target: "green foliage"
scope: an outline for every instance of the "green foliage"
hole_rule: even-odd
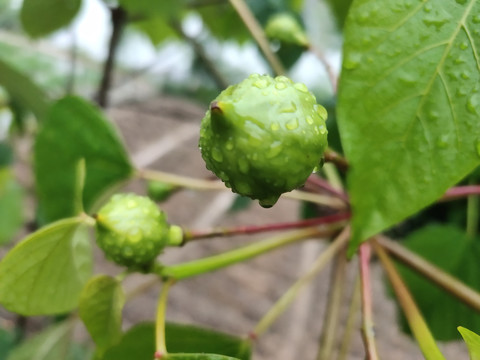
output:
[[[297,20],[292,14],[286,13],[280,13],[273,16],[269,19],[265,28],[265,32],[268,37],[279,40],[283,42],[307,47],[309,44],[307,37],[304,30],[301,26]]]
[[[413,233],[405,240],[404,245],[421,256],[476,290],[480,292],[480,285],[478,281],[480,277],[480,269],[477,262],[480,257],[480,244],[477,239],[469,239],[463,231],[452,226],[442,225],[431,225]],[[480,331],[480,316],[477,312],[461,302],[456,298],[433,284],[428,280],[404,266],[400,267],[402,276],[411,291],[435,338],[439,340],[452,340],[460,338],[456,329],[459,324],[477,331]],[[404,330],[408,331],[408,326],[403,319]]]
[[[69,24],[79,11],[81,4],[81,0],[24,0],[22,5],[20,17],[24,29],[31,37],[40,37],[51,33]]]
[[[85,221],[80,218],[71,218],[56,222],[33,233],[27,237],[6,254],[0,263],[0,303],[9,310],[24,315],[58,314],[73,310],[78,304],[80,292],[91,274],[92,266],[92,256],[90,244],[85,228],[81,224]]]
[[[470,358],[470,360],[480,360],[480,336],[473,332],[463,327],[459,326],[458,330],[461,334],[469,350]]]
[[[118,280],[106,275],[98,275],[89,280],[82,292],[80,297],[79,310],[79,314],[86,327],[97,346],[97,353],[101,353],[106,349],[114,345],[120,340],[122,333],[121,327],[122,323],[122,312],[125,301],[125,297],[122,286]]]
[[[0,360],[7,360],[7,358],[11,350],[14,348],[16,337],[14,332],[6,330],[7,329],[0,328]]]
[[[348,12],[349,9],[353,1],[354,0],[327,0],[327,2],[336,18],[337,22],[339,28],[343,28]]]
[[[87,211],[91,210],[95,202],[106,190],[131,176],[132,170],[126,151],[112,124],[93,106],[81,98],[69,96],[59,100],[51,108],[37,136],[35,146],[35,171],[37,192],[44,221],[49,222],[65,217],[77,215],[75,206],[76,168],[78,161],[83,158],[86,163],[86,175],[84,193],[84,205]]]
[[[16,102],[33,112],[38,119],[41,120],[45,114],[49,104],[46,96],[42,89],[41,89],[25,75],[10,64],[0,59],[0,86],[2,86]]]
[[[147,188],[148,196],[154,200],[160,202],[167,200],[178,188],[177,186],[167,183],[159,181],[149,181]]]
[[[187,325],[172,324],[166,323],[166,343],[169,353],[214,353],[239,358],[237,359],[246,360],[250,359],[251,350],[249,345],[243,340],[232,336],[209,330]],[[132,359],[141,360],[150,360],[155,351],[154,335],[155,327],[153,323],[143,323],[135,326],[126,333],[119,344],[109,349],[100,360],[128,360]]]
[[[10,241],[20,228],[23,223],[23,191],[19,184],[16,182],[12,173],[11,169],[0,166],[0,244]]]
[[[361,241],[403,220],[439,198],[447,188],[461,180],[480,163],[480,129],[477,124],[480,111],[480,76],[478,59],[474,49],[480,47],[480,38],[474,35],[480,7],[477,1],[449,1],[435,0],[418,4],[396,0],[387,7],[379,0],[360,0],[353,3],[348,17],[345,32],[344,58],[338,97],[338,118],[343,147],[351,166],[348,183],[353,211],[353,237],[350,255]]]
[[[7,360],[42,360],[65,359],[69,349],[73,322],[71,321],[65,321],[65,322],[53,325],[32,337],[10,352]]]

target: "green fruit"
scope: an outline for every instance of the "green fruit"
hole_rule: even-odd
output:
[[[149,181],[148,184],[148,190],[147,190],[149,197],[156,201],[160,201],[159,202],[167,200],[167,199],[179,188],[174,185],[166,183],[159,181]]]
[[[282,193],[290,191],[303,185],[308,177],[319,165],[327,145],[327,130],[325,124],[327,113],[324,107],[317,104],[314,95],[310,93],[304,84],[294,82],[283,76],[273,78],[269,76],[253,74],[239,84],[228,87],[214,100],[202,121],[199,145],[206,167],[217,175],[233,192],[259,200],[262,207],[269,207],[274,205]]]
[[[274,15],[270,17],[265,28],[266,35],[270,38],[277,39],[283,42],[297,45],[307,47],[309,46],[309,42],[305,32],[299,23],[291,14],[287,13],[280,13]]]
[[[99,246],[104,252],[106,257],[120,265],[129,266],[139,266],[146,265],[154,260],[167,243],[168,239],[169,226],[164,212],[159,210],[155,203],[147,197],[139,196],[135,194],[117,194],[112,197],[108,203],[101,208],[96,217],[96,239]]]

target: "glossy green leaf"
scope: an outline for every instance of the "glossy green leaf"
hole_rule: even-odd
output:
[[[242,339],[221,333],[192,326],[167,323],[166,328],[166,342],[167,348],[170,354],[179,353],[214,353],[237,358],[242,360],[246,360],[250,359],[251,351],[250,346]],[[119,344],[109,349],[101,359],[104,360],[129,360],[133,358],[136,360],[150,360],[155,351],[155,327],[153,323],[144,323],[134,327],[125,334]]]
[[[13,237],[19,230],[23,223],[23,192],[21,187],[15,180],[10,168],[0,168],[0,244],[1,244],[11,241]]]
[[[480,244],[479,239],[469,239],[462,230],[452,226],[432,225],[412,233],[402,244],[476,290],[480,292],[480,268],[477,263],[480,258]],[[460,325],[480,332],[480,314],[428,280],[406,267],[399,265],[401,274],[426,320],[436,340],[459,340],[459,335],[455,328]],[[402,319],[402,324],[405,331],[409,331],[405,319]]]
[[[387,7],[383,0],[360,0],[354,2],[350,10],[345,29],[344,58],[338,96],[338,120],[344,151],[351,165],[348,180],[348,185],[353,211],[353,237],[350,255],[361,241],[401,221],[438,199],[446,190],[464,177],[480,163],[480,62],[479,58],[480,38],[479,34],[480,2],[476,0],[459,0],[455,1],[433,0],[427,2],[392,0]]]
[[[120,340],[122,333],[121,327],[122,323],[122,312],[125,301],[125,296],[120,282],[116,279],[106,275],[99,275],[89,280],[81,294],[79,306],[79,314],[87,329],[98,348],[97,351],[101,352],[106,349],[115,344]]]
[[[82,224],[84,220],[80,218],[70,218],[53,223],[31,234],[13,248],[0,262],[0,303],[9,310],[24,315],[56,314],[68,312],[78,305],[80,292],[91,274],[92,268],[92,256],[91,247],[86,229]]]
[[[0,59],[0,84],[17,103],[32,111],[38,119],[42,119],[46,112],[48,107],[48,100],[46,95],[30,78],[26,76],[6,62]]]
[[[463,327],[459,326],[458,329],[464,340],[467,345],[469,352],[470,356],[470,360],[480,360],[480,336],[473,332]]]
[[[73,321],[65,321],[65,322],[52,326],[35,335],[10,352],[7,360],[42,360],[65,359],[67,353],[69,349]]]
[[[81,98],[69,96],[60,100],[51,108],[37,137],[35,145],[35,171],[37,190],[42,212],[46,222],[77,215],[75,198],[76,178],[76,166],[79,160],[84,158],[86,163],[86,175],[83,200],[86,210],[90,211],[93,204],[108,188],[128,178],[133,173],[127,154],[121,141],[111,123],[103,117],[99,110]]]
[[[81,4],[81,0],[24,0],[21,10],[20,16],[23,28],[30,36],[35,37],[43,36],[51,33],[69,24],[79,11]]]

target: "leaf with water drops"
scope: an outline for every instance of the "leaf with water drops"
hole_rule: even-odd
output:
[[[480,163],[480,129],[478,125],[480,112],[480,0],[433,0],[429,1],[409,0],[392,0],[387,7],[382,0],[360,0],[353,3],[346,26],[343,67],[339,89],[338,120],[345,153],[351,165],[348,182],[353,210],[353,238],[351,252],[364,240],[413,214],[439,198],[445,190],[463,178]]]
[[[91,247],[86,229],[82,225],[85,220],[81,218],[71,218],[56,222],[37,231],[28,236],[11,250],[7,254],[0,262],[0,304],[9,310],[24,315],[62,314],[75,308],[78,304],[80,292],[91,274],[92,268],[92,256]]]

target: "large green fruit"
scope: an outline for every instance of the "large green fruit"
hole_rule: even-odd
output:
[[[304,84],[296,83],[284,76],[273,78],[269,76],[253,74],[239,84],[228,87],[214,100],[202,121],[199,145],[204,160],[208,169],[212,171],[234,192],[258,200],[261,206],[269,207],[274,205],[282,193],[290,191],[303,185],[308,177],[321,162],[323,153],[327,146],[327,130],[325,124],[327,113],[324,107],[316,103],[316,99]]]
[[[96,239],[99,246],[104,252],[107,258],[112,260],[118,264],[129,267],[146,265],[154,260],[168,242],[169,228],[165,213],[159,210],[155,203],[147,197],[140,196],[135,194],[117,194],[112,197],[107,204],[102,207],[96,217]]]

